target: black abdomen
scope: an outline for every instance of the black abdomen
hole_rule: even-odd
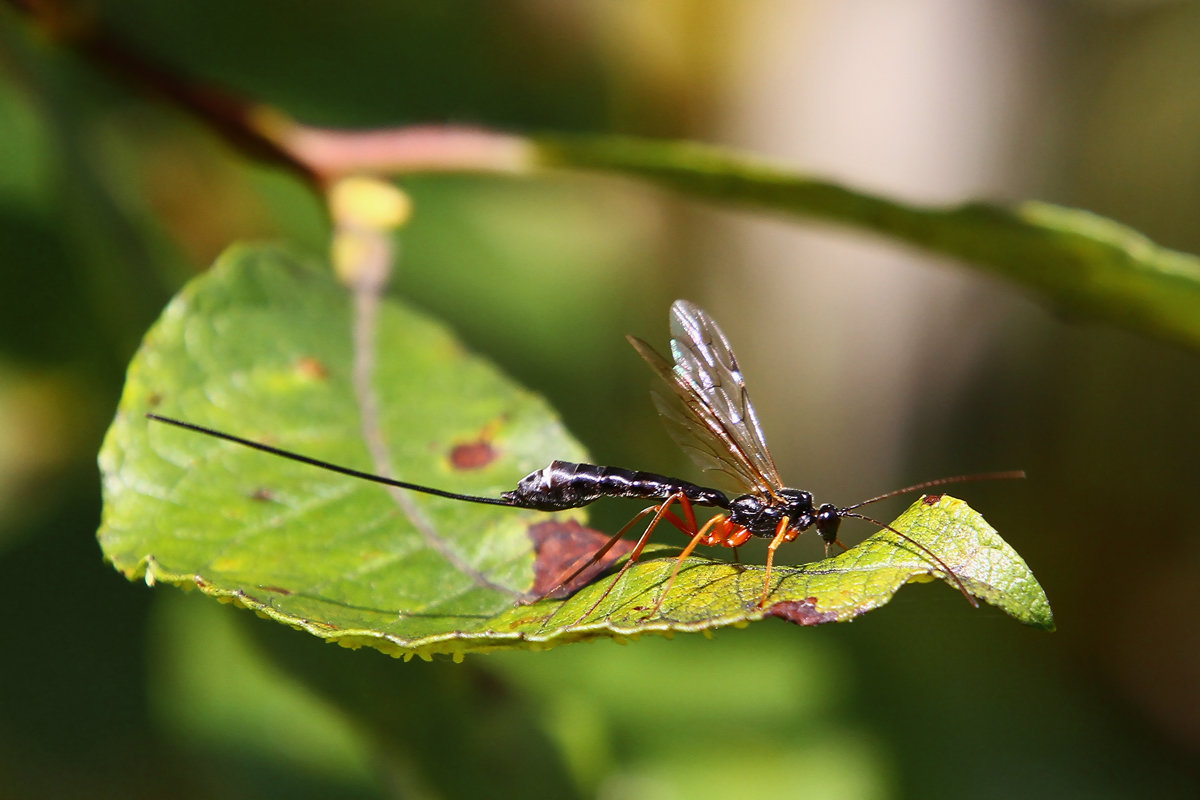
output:
[[[515,506],[546,511],[554,511],[584,506],[604,497],[651,499],[664,500],[675,494],[683,494],[695,505],[727,507],[730,501],[722,492],[658,474],[615,467],[560,461],[556,460],[546,467],[529,474],[519,482],[515,490],[505,493],[501,496]]]

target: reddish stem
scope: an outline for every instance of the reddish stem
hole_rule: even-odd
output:
[[[137,50],[127,42],[100,27],[70,5],[56,0],[0,0],[21,12],[44,31],[123,82],[184,109],[239,150],[253,158],[283,166],[322,191],[335,178],[358,172],[382,174],[421,171],[449,171],[518,172],[526,170],[532,162],[530,145],[520,137],[470,128],[426,126],[357,131],[312,128],[294,121],[281,112],[250,102],[234,93],[185,78],[164,63]]]

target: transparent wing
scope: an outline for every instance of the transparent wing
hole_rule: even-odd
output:
[[[673,365],[640,339],[629,337],[631,344],[674,391],[673,399],[654,393],[654,401],[672,437],[701,469],[723,473],[748,492],[769,496],[784,487],[765,442],[760,425],[748,395],[743,377],[729,343],[717,324],[705,311],[686,301],[678,300],[672,305],[671,322]]]

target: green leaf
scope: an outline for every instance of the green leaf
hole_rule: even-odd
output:
[[[780,168],[774,164],[718,148],[690,143],[615,137],[547,137],[534,141],[543,166],[581,168],[629,175],[669,189],[711,201],[836,222],[894,238],[999,274],[1035,292],[1060,312],[1103,318],[1121,326],[1200,349],[1200,257],[1161,247],[1131,228],[1085,211],[1032,201],[1008,207],[978,203],[941,207],[914,206],[857,191]]]
[[[553,586],[573,562],[594,552],[607,536],[580,526],[581,511],[549,515],[388,489],[146,419],[149,410],[347,466],[458,492],[494,497],[552,459],[584,460],[584,454],[541,400],[516,387],[480,358],[467,354],[444,328],[389,298],[380,306],[368,359],[355,349],[356,299],[323,268],[276,249],[234,248],[168,306],[131,365],[120,408],[100,454],[106,502],[99,537],[105,556],[128,577],[191,587],[348,647],[370,646],[395,655],[453,654],[509,647],[538,647],[602,636],[715,628],[774,615],[805,623],[847,619],[884,603],[905,581],[928,579],[932,564],[916,548],[886,531],[836,558],[796,568],[776,567],[769,607],[758,609],[764,569],[691,557],[658,613],[646,618],[675,562],[651,549],[604,598],[612,576],[586,586],[569,598],[519,605],[517,599]],[[1045,597],[1022,562],[976,514],[959,501],[944,498],[932,505],[918,502],[895,527],[934,550],[972,592],[1031,625],[1053,626]],[[378,407],[378,425],[355,383],[365,375]],[[382,466],[373,462],[373,445],[386,454]]]
[[[512,611],[507,617],[533,637],[553,631],[555,635],[582,638],[594,630],[631,634],[652,630],[703,630],[775,616],[806,626],[848,620],[886,604],[900,587],[911,581],[927,581],[939,577],[958,588],[919,548],[884,529],[862,543],[835,557],[795,567],[774,567],[766,607],[757,608],[764,582],[765,568],[693,558],[686,561],[670,594],[654,617],[646,620],[674,566],[674,558],[636,564],[602,600],[614,578],[606,579],[581,591],[547,615],[534,618],[529,609]],[[1047,597],[1023,560],[980,515],[960,500],[940,494],[921,498],[892,523],[893,527],[931,550],[958,576],[969,593],[996,606],[1026,624],[1049,630],[1055,629]]]

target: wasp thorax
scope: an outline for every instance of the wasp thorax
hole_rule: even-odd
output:
[[[744,528],[754,535],[759,536],[769,536],[773,535],[775,528],[782,517],[782,511],[781,507],[770,505],[757,495],[747,494],[736,498],[729,504],[729,515],[732,522]]]
[[[788,527],[803,531],[814,523],[814,515],[811,494],[803,490],[785,489],[776,493],[775,498],[765,498],[756,494],[748,494],[737,497],[729,505],[729,515],[732,521],[746,529],[755,536],[772,537],[777,533],[779,524],[786,516],[788,520]]]
[[[792,522],[796,522],[802,519],[810,519],[814,509],[812,496],[810,492],[794,489],[783,489],[776,494],[783,502],[783,510]]]

